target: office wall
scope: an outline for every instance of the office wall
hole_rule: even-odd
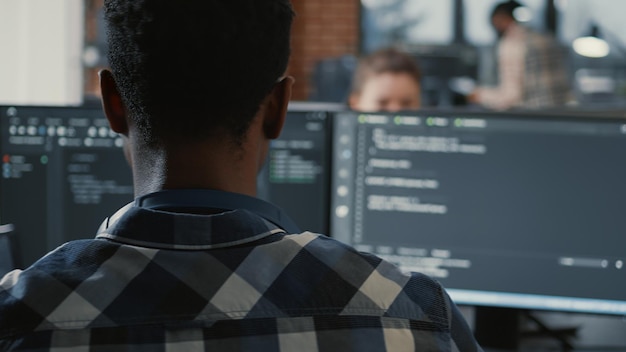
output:
[[[2,53],[0,60],[0,103],[11,104],[62,105],[80,103],[83,95],[81,50],[83,39],[83,0],[0,0],[0,46]]]
[[[292,53],[288,73],[296,77],[296,83],[293,94],[293,100],[307,100],[311,92],[311,76],[316,63],[321,59],[338,57],[346,54],[355,55],[359,50],[360,10],[360,0],[291,0],[296,15],[293,26],[292,39]],[[99,35],[96,20],[97,13],[102,4],[102,0],[88,0],[86,7],[86,41],[91,42],[96,41]],[[85,77],[85,90],[87,95],[98,95],[98,88],[97,71],[100,67],[86,68]]]
[[[359,49],[360,13],[360,0],[291,0],[296,14],[293,28],[292,51],[292,58],[288,72],[296,78],[296,84],[294,89],[293,100],[306,100],[311,91],[310,79],[316,63],[322,59],[342,56],[348,54],[357,54]]]

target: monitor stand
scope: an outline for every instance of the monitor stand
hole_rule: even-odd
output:
[[[569,342],[569,338],[577,334],[577,327],[569,327],[558,329],[550,328],[537,317],[527,310],[519,309],[495,307],[477,306],[475,309],[475,319],[474,334],[476,339],[483,348],[516,351],[524,338],[551,338],[558,341],[561,346],[561,350],[565,352],[574,350],[573,345]],[[532,323],[537,327],[532,330],[525,330],[527,321]]]
[[[521,333],[522,311],[517,309],[480,306],[475,307],[474,333],[475,338],[482,347],[503,350],[517,350],[521,339]]]

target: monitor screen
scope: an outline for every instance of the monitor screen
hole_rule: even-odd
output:
[[[0,278],[7,273],[17,267],[12,236],[13,228],[13,224],[5,224],[0,226]]]
[[[105,218],[133,199],[132,174],[122,152],[122,139],[110,129],[99,105],[87,107],[0,106],[0,129],[1,133],[0,150],[2,157],[2,177],[0,183],[0,223],[14,225],[15,236],[22,266],[28,266],[48,251],[69,240],[94,237],[99,226]]]
[[[292,102],[289,106],[287,117],[281,134],[279,138],[271,142],[268,159],[258,178],[258,196],[283,208],[296,223],[302,231],[310,231],[324,234],[328,234],[329,229],[330,185],[331,144],[332,136],[331,130],[332,115],[343,108],[343,105],[316,103]]]
[[[458,304],[529,309],[615,314],[626,314],[626,240],[623,214],[626,202],[626,119],[513,113],[449,112],[424,112],[408,114],[362,114],[347,112],[337,114],[334,120],[331,235],[364,251],[371,252],[395,262],[406,270],[423,272],[439,280]]]
[[[93,237],[102,220],[133,199],[132,173],[123,155],[121,138],[111,131],[99,105],[83,107],[0,106],[1,151],[3,160],[3,176],[0,182],[0,223],[12,223],[15,227],[15,235],[24,267],[31,264],[48,251],[69,240]],[[272,141],[267,163],[258,178],[259,196],[280,206],[295,220],[302,230],[328,233],[329,217],[331,114],[342,107],[337,104],[307,103],[295,102],[290,104],[284,128],[279,139]]]

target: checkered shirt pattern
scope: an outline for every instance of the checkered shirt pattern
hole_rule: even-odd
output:
[[[291,235],[264,219],[246,210],[237,210],[215,215],[192,215],[129,207],[113,226],[93,239],[73,241],[62,245],[25,270],[15,270],[0,280],[0,351],[66,352],[97,351],[410,351],[480,351],[459,311],[438,283],[423,275],[406,273],[376,256],[361,253],[328,237],[310,233]]]
[[[528,108],[533,109],[562,106],[574,100],[571,88],[571,83],[567,74],[565,54],[557,42],[552,36],[536,32],[520,25],[513,25],[506,32],[498,46],[498,70],[499,84],[495,87],[481,87],[477,89],[477,93],[479,102],[491,109],[502,110],[513,108]]]
[[[553,36],[536,32],[531,30],[527,30],[526,40],[527,54],[525,58],[524,101],[524,107],[533,108],[540,108],[560,106],[566,105],[574,99],[573,92],[571,88],[571,82],[567,74],[566,64],[567,60],[566,52]]]

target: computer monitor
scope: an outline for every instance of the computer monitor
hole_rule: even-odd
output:
[[[69,240],[93,237],[102,220],[133,199],[132,173],[123,155],[121,138],[110,129],[98,103],[80,107],[8,106],[0,106],[0,150],[3,160],[2,178],[0,182],[0,222],[15,224],[15,238],[18,243],[23,266],[27,266],[50,250]],[[289,105],[288,116],[280,138],[272,142],[266,167],[258,176],[259,196],[284,208],[303,230],[327,233],[329,228],[329,217],[331,115],[343,107],[337,104],[294,102]]]
[[[467,92],[460,90],[458,82],[465,81],[471,84],[478,80],[479,72],[479,53],[476,47],[459,43],[444,45],[410,45],[406,49],[418,62],[422,75],[421,86],[422,106],[429,107],[447,108],[456,106],[467,105],[465,96]]]
[[[93,106],[77,107],[9,106],[0,106],[0,154],[2,158],[2,177],[0,181],[0,223],[14,224],[15,238],[23,266],[27,266],[50,250],[69,240],[95,237],[98,227],[105,218],[133,199],[132,173],[122,151],[122,139],[110,129],[100,106],[95,104]]]
[[[331,150],[332,134],[332,116],[338,111],[345,110],[344,105],[309,102],[292,102],[289,106],[283,130],[279,138],[271,142],[268,159],[258,178],[258,196],[283,208],[303,231],[311,231],[328,235],[329,227]]]
[[[343,111],[335,116],[334,131],[331,233],[333,237],[396,263],[406,270],[423,272],[439,280],[457,304],[525,309],[626,315],[626,223],[623,219],[626,206],[626,119],[609,117],[545,115],[536,113],[424,112],[402,114],[363,114]]]

